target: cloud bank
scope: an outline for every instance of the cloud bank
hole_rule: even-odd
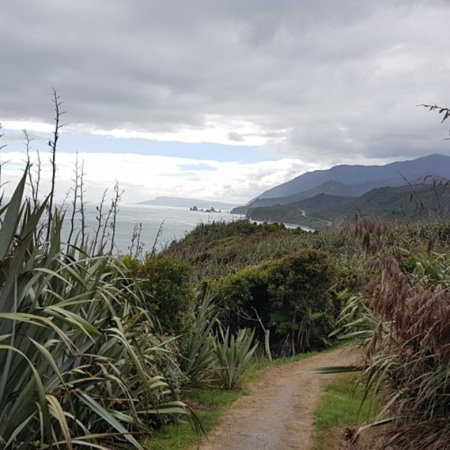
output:
[[[106,188],[111,194],[115,182],[119,181],[120,186],[124,191],[123,202],[135,202],[153,199],[158,196],[173,196],[245,203],[253,196],[302,172],[317,169],[316,165],[302,163],[297,159],[284,158],[274,161],[265,161],[257,163],[221,162],[210,160],[203,160],[151,155],[104,153],[90,153],[78,153],[79,162],[84,164],[86,195],[88,201],[98,202]],[[57,158],[57,199],[62,201],[73,186],[73,180],[75,176],[75,153],[58,153]],[[7,191],[16,185],[23,172],[24,156],[23,152],[10,152],[2,151],[0,163],[8,161],[2,168],[2,180],[8,180]],[[41,167],[41,195],[46,195],[50,189],[50,152],[40,151]],[[37,158],[32,153],[32,174],[37,172]]]
[[[65,119],[69,127],[99,134],[187,142],[211,142],[238,145],[264,146],[268,153],[292,162],[291,169],[359,160],[406,158],[433,152],[447,152],[446,131],[435,116],[416,106],[421,103],[450,103],[449,73],[450,5],[448,1],[430,0],[344,0],[340,1],[270,0],[204,0],[184,1],[106,0],[67,2],[17,0],[3,4],[0,19],[0,59],[2,63],[0,117],[2,123],[30,121],[43,124],[52,122],[51,86],[55,86],[64,101],[67,112]]]

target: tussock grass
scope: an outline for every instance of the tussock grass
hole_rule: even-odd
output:
[[[366,379],[366,395],[373,390],[384,398],[381,414],[384,419],[384,445],[402,449],[420,448],[437,450],[450,447],[450,254],[446,253],[449,222],[440,221],[426,225],[394,228],[383,224],[363,224],[356,230],[361,239],[364,249],[373,268],[374,278],[364,289],[366,300],[359,296],[350,297],[348,305],[343,309],[342,326],[348,336],[358,336],[364,338],[366,351],[364,375]],[[418,236],[422,239],[421,245],[414,246]]]
[[[379,321],[369,345],[367,355],[369,386],[382,386],[388,397],[385,410],[396,417],[388,434],[388,441],[402,448],[422,448],[439,449],[448,447],[450,443],[450,281],[449,273],[450,259],[448,255],[432,255],[418,259],[413,273],[406,272],[395,258],[384,257],[380,277],[371,287],[372,296],[371,305]]]

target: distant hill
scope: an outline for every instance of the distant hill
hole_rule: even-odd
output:
[[[195,206],[198,208],[208,208],[214,207],[217,211],[218,209],[225,210],[230,210],[238,205],[211,200],[206,200],[194,199],[175,197],[158,197],[152,200],[139,202],[138,204],[145,205],[163,206],[176,207],[184,207],[189,208]]]
[[[355,191],[352,187],[336,181],[330,180],[314,188],[291,195],[283,197],[271,198],[257,198],[247,205],[238,207],[233,209],[232,212],[238,214],[246,214],[250,208],[261,207],[275,205],[284,205],[306,199],[323,193],[325,194],[343,196],[351,196],[356,195]]]
[[[233,212],[246,213],[250,208],[289,203],[311,197],[320,193],[335,195],[351,196],[356,197],[375,188],[386,186],[399,186],[408,183],[416,183],[422,181],[427,176],[445,177],[450,180],[450,157],[445,155],[433,154],[413,160],[396,162],[381,166],[343,165],[338,165],[326,170],[319,170],[303,174],[287,182],[272,188],[264,192],[244,206],[236,208]]]
[[[391,220],[411,220],[424,219],[430,217],[448,217],[450,213],[450,185],[437,186],[432,184],[421,183],[419,184],[377,188],[370,191],[359,197],[349,197],[320,194],[310,198],[287,204],[250,208],[247,213],[247,217],[254,220],[269,221],[295,224],[317,228],[322,228],[332,224],[339,225],[347,223],[352,220],[355,216],[374,217]]]
[[[303,174],[286,183],[282,184],[262,193],[258,198],[264,198],[283,197],[314,188],[325,182],[332,180],[354,187],[356,191],[356,195],[360,195],[376,187],[404,184],[404,178],[412,182],[424,176],[431,175],[450,178],[450,157],[445,155],[433,154],[418,159],[391,163],[386,165],[378,166],[348,165],[341,165],[335,166],[327,170],[319,170]]]

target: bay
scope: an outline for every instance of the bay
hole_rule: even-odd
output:
[[[117,218],[115,244],[115,253],[123,254],[128,253],[130,248],[134,229],[136,225],[141,224],[141,242],[144,246],[144,251],[151,251],[154,245],[158,251],[168,245],[174,240],[181,239],[198,225],[202,223],[223,222],[228,222],[244,218],[244,216],[232,214],[226,211],[211,213],[199,211],[191,211],[187,208],[132,204],[124,204],[119,206]],[[87,233],[91,236],[95,234],[96,223],[95,219],[96,213],[95,208],[87,206],[86,211],[86,217]]]

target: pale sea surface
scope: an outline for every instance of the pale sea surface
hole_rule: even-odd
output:
[[[162,227],[162,231],[156,243],[156,250],[160,250],[175,240],[181,239],[198,225],[202,223],[223,222],[228,222],[244,218],[244,216],[232,214],[225,211],[218,213],[210,213],[198,211],[190,211],[189,208],[179,207],[168,207],[148,205],[128,204],[119,205],[119,210],[117,218],[115,245],[115,253],[128,253],[132,238],[134,228],[136,224],[142,224],[141,243],[144,242],[144,251],[151,251],[154,245],[160,227]],[[93,206],[87,209],[87,231],[91,237],[95,232],[95,216],[96,212]]]

